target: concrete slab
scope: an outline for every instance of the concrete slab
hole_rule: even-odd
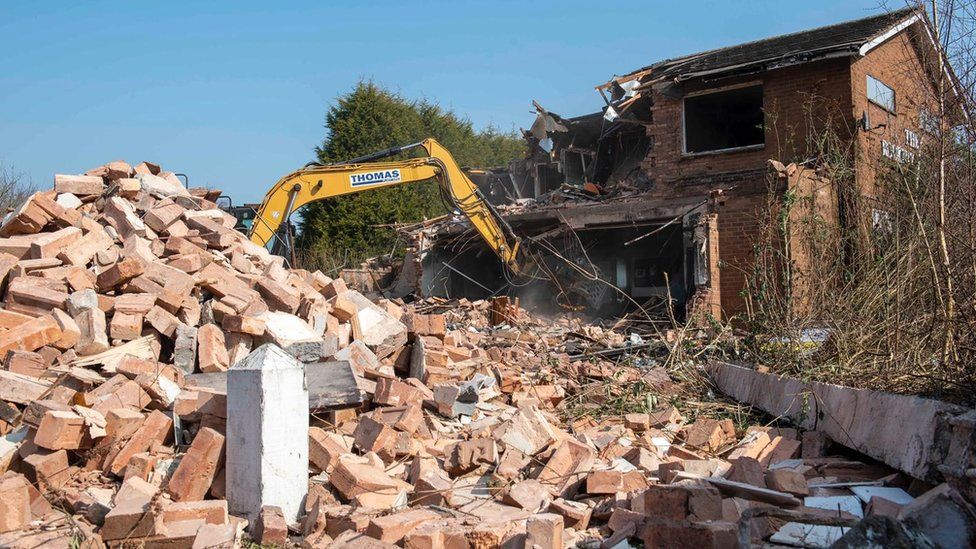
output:
[[[737,400],[754,405],[773,415],[787,418],[802,429],[822,431],[838,443],[868,455],[916,478],[932,481],[936,479],[938,465],[944,462],[949,449],[948,420],[967,411],[964,408],[935,400],[814,382],[806,382],[773,374],[763,374],[749,368],[721,362],[714,362],[705,367],[711,378],[721,391]]]
[[[363,380],[355,376],[348,361],[338,360],[306,364],[306,374],[309,396],[309,410],[354,406],[362,403],[365,397],[363,389],[358,383]],[[203,387],[226,393],[228,372],[217,372],[215,373],[199,373],[186,376],[186,387]]]
[[[338,407],[344,407],[357,406],[364,401],[365,393],[358,384],[358,378],[348,361],[312,362],[306,365],[306,369],[309,397],[309,410],[317,410]]]

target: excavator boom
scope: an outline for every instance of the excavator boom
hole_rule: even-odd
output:
[[[256,244],[267,247],[276,236],[280,225],[297,209],[311,202],[348,194],[436,179],[445,195],[452,201],[455,208],[468,218],[475,229],[506,266],[514,272],[518,272],[519,240],[456,163],[449,151],[435,140],[431,138],[415,144],[393,148],[373,154],[330,165],[311,165],[283,177],[265,195],[249,232],[249,238]],[[427,156],[402,160],[378,161],[415,148],[422,148]]]

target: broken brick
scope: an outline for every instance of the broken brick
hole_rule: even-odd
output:
[[[595,451],[587,445],[572,439],[565,439],[552,455],[539,475],[538,480],[544,484],[554,496],[565,498],[573,498],[583,482],[596,457]]]
[[[172,431],[172,419],[159,411],[153,411],[122,447],[113,455],[107,456],[105,469],[116,475],[120,475],[124,470],[132,456],[147,450],[154,444],[162,444]]]
[[[38,427],[34,437],[34,443],[43,448],[51,450],[74,449],[82,448],[86,443],[90,443],[87,434],[84,418],[74,412],[53,410],[45,413]]]
[[[100,353],[106,351],[109,347],[105,314],[101,309],[95,308],[86,309],[77,314],[74,319],[79,329],[80,334],[79,339],[74,348],[81,355],[91,355]]]
[[[202,500],[208,491],[223,460],[224,452],[224,436],[210,428],[203,428],[198,432],[189,449],[182,459],[178,467],[169,480],[168,491],[176,501],[189,501]]]
[[[287,544],[288,528],[283,513],[280,507],[274,506],[263,506],[260,511],[251,533],[253,539],[263,546],[279,546],[283,547]]]
[[[798,496],[808,496],[810,492],[806,479],[802,473],[791,469],[782,468],[769,470],[765,473],[765,485],[770,489],[789,493]]]
[[[4,533],[22,529],[31,522],[30,497],[27,480],[18,475],[0,477],[0,533]]]
[[[197,334],[197,339],[198,347],[197,356],[200,370],[205,373],[226,371],[229,365],[229,358],[223,333],[220,328],[213,324],[205,324],[198,329]]]
[[[53,316],[46,315],[25,322],[0,334],[0,354],[4,354],[11,349],[34,351],[44,346],[58,341],[61,337],[61,328]]]
[[[564,526],[562,516],[551,513],[532,516],[528,519],[526,525],[526,547],[530,547],[542,549],[563,549],[563,543],[562,538]]]
[[[96,284],[99,290],[103,292],[113,289],[144,273],[145,271],[145,265],[143,261],[135,257],[126,257],[103,271],[98,275]]]
[[[722,498],[718,491],[711,486],[690,484],[673,484],[669,485],[652,485],[643,491],[636,494],[631,498],[631,510],[649,516],[673,520],[691,520],[698,521],[721,520],[722,516]]]
[[[612,494],[620,492],[633,492],[647,487],[649,483],[643,473],[637,470],[626,472],[614,470],[602,470],[589,473],[586,478],[586,492],[590,494]]]
[[[112,339],[116,339],[124,341],[131,341],[141,337],[143,328],[143,316],[136,314],[128,314],[120,312],[116,309],[109,326],[109,334]]]

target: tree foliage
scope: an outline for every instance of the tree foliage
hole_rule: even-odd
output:
[[[523,142],[512,133],[503,133],[492,127],[477,132],[470,121],[427,100],[409,100],[372,82],[360,82],[351,92],[340,97],[326,114],[326,137],[315,153],[321,163],[332,163],[396,146],[417,142],[432,136],[447,147],[461,166],[501,166],[520,156],[524,148]],[[395,242],[394,231],[376,227],[384,224],[417,221],[446,213],[435,184],[431,181],[354,194],[309,204],[301,213],[299,247],[315,256],[328,255],[334,263],[354,264],[368,257],[390,252]]]
[[[29,177],[21,173],[16,171],[10,167],[0,163],[0,213],[4,213],[10,209],[17,208],[36,190]]]

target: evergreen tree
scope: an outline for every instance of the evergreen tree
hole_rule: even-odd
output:
[[[326,115],[327,134],[322,144],[315,149],[321,163],[332,163],[396,146],[417,142],[433,136],[450,150],[459,164],[484,167],[505,165],[522,154],[524,143],[512,133],[503,133],[491,128],[479,132],[473,129],[471,122],[426,100],[410,101],[371,82],[360,82],[351,92],[339,98]],[[394,232],[375,225],[417,221],[446,213],[434,181],[430,181],[342,196],[309,204],[301,212],[299,247],[306,251],[305,256],[328,256],[334,261],[354,265],[368,257],[390,252],[395,240]]]

